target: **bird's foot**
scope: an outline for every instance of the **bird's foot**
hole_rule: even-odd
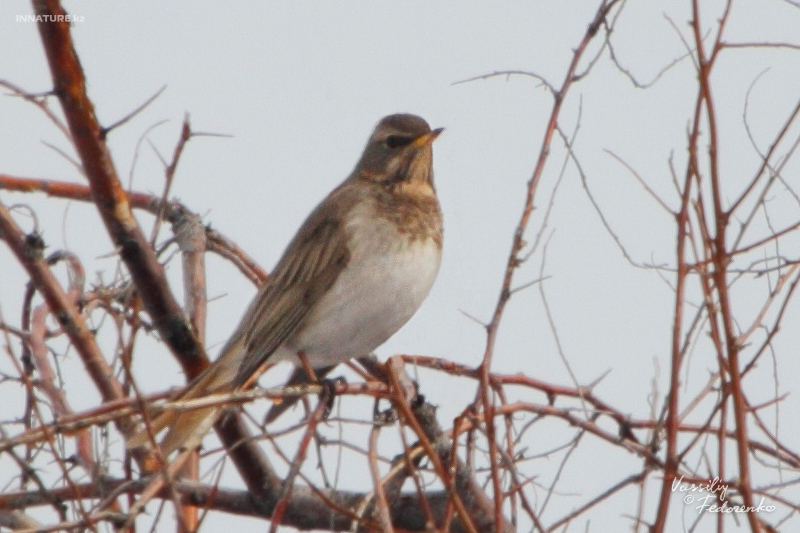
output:
[[[322,389],[319,395],[319,402],[324,405],[324,413],[322,419],[324,420],[328,418],[332,410],[338,389],[344,385],[346,385],[346,379],[342,376],[334,378],[329,378],[321,380],[320,383]]]

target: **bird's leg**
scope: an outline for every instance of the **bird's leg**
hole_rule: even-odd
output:
[[[326,420],[330,414],[333,408],[338,382],[344,378],[340,378],[328,379],[324,379],[321,383],[323,386],[319,396],[319,401],[325,405],[325,410],[323,416],[323,420]]]
[[[380,363],[374,353],[370,355],[358,358],[357,362],[366,372],[359,372],[367,379],[373,379],[383,382],[390,388],[392,395],[391,402],[401,401],[411,406],[422,397],[418,392],[418,383],[410,377],[406,371],[404,363],[400,357],[390,357],[385,364]],[[373,419],[374,423],[382,424],[391,423],[396,420],[397,416],[394,405],[385,411],[380,409],[380,400],[376,400],[373,410]]]
[[[325,403],[325,410],[322,419],[326,419],[332,409],[333,403],[335,396],[335,390],[336,386],[335,381],[323,380],[319,379],[313,367],[309,364],[307,356],[303,351],[299,351],[297,355],[301,365],[309,378],[311,383],[316,383],[324,385],[319,396],[319,401]],[[309,406],[305,398],[302,399],[308,412]]]
[[[307,355],[303,351],[299,351],[297,354],[300,363],[312,383],[319,383],[315,370],[311,366],[308,361]]]
[[[395,375],[400,385],[400,392],[409,404],[416,398],[418,390],[418,384],[408,374],[405,369],[405,365],[403,361],[400,357],[390,357],[385,364],[380,363],[374,353],[370,355],[358,358],[357,361],[372,377],[391,386],[391,374]]]
[[[380,363],[375,354],[373,353],[362,357],[356,358],[357,363],[367,372],[359,372],[366,378],[372,378],[388,384],[389,382],[389,377],[384,364]]]

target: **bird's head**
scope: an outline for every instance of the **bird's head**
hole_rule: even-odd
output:
[[[417,116],[409,114],[396,114],[385,117],[379,122],[369,140],[355,172],[359,179],[365,179],[392,187],[408,188],[427,187],[433,188],[432,161],[432,144],[444,128],[432,130],[425,120]]]

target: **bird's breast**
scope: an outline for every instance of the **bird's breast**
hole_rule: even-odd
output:
[[[376,215],[374,204],[364,203],[353,208],[346,221],[345,228],[348,233],[349,263],[339,275],[331,288],[314,307],[297,336],[292,342],[292,347],[305,353],[311,365],[319,367],[369,354],[403,326],[415,313],[429,292],[438,272],[441,255],[441,240],[400,225],[395,221]]]

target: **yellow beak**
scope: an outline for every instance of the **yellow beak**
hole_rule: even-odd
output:
[[[421,148],[432,143],[444,130],[444,128],[438,128],[434,130],[415,139],[412,144],[417,148]]]

